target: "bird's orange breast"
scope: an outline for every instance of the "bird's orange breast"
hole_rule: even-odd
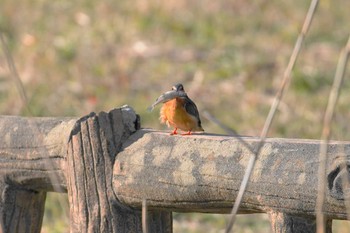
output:
[[[184,107],[184,102],[180,99],[182,98],[177,98],[172,100],[165,103],[164,104],[161,109],[160,114],[160,119],[162,123],[166,123],[169,127],[170,126],[186,131],[190,131],[203,130],[200,128],[199,130],[198,124],[198,120],[193,116],[188,113]]]

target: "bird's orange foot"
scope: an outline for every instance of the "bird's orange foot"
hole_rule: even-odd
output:
[[[177,128],[175,128],[172,133],[169,134],[171,135],[176,135],[177,133]]]
[[[192,135],[192,132],[190,131],[186,132],[188,133],[180,134],[184,136],[188,135]]]

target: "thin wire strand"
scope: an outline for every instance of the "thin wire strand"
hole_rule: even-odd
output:
[[[332,87],[330,93],[326,110],[323,123],[323,128],[321,138],[320,153],[319,158],[318,181],[318,193],[316,201],[316,225],[318,233],[326,233],[326,226],[325,224],[326,220],[323,211],[324,203],[325,199],[326,181],[326,167],[328,147],[331,131],[331,124],[333,119],[335,107],[337,103],[339,96],[340,91],[343,81],[349,56],[350,50],[350,35],[346,45],[341,52],[337,66]]]
[[[252,147],[245,141],[244,140],[235,130],[231,128],[224,124],[220,121],[214,116],[209,112],[208,111],[204,111],[202,114],[203,117],[217,125],[221,128],[227,133],[225,134],[231,135],[238,139],[238,141],[242,143],[251,153],[254,153],[254,151]]]
[[[257,158],[265,142],[267,135],[280,102],[289,83],[291,79],[291,73],[301,49],[302,44],[307,33],[309,29],[314,15],[318,5],[319,0],[312,0],[305,19],[303,25],[301,32],[298,37],[288,64],[283,76],[282,83],[274,99],[273,103],[271,107],[260,136],[260,141],[254,154],[250,157],[242,182],[238,194],[231,212],[231,216],[228,224],[226,229],[226,233],[232,232],[231,231],[235,221],[238,210],[242,200],[243,196],[248,184],[249,179],[255,164]]]

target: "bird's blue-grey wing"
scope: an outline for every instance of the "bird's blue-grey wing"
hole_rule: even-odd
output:
[[[184,102],[184,107],[186,111],[186,112],[195,117],[198,119],[198,125],[201,126],[201,121],[199,115],[199,113],[197,107],[193,101],[187,97],[185,97]]]

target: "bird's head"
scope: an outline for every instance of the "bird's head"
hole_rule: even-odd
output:
[[[179,83],[179,84],[174,85],[172,88],[172,90],[179,91],[183,91],[184,93],[184,88],[182,84]]]

